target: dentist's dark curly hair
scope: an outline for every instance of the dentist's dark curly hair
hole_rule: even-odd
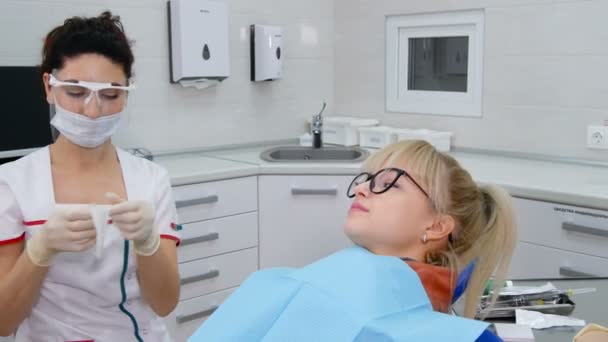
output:
[[[95,17],[74,17],[66,19],[62,25],[56,27],[48,33],[45,39],[42,54],[41,73],[50,73],[54,70],[62,68],[66,59],[89,53],[99,54],[122,66],[126,79],[132,78],[132,67],[134,60],[130,42],[127,38],[119,16],[115,16],[108,10]]]

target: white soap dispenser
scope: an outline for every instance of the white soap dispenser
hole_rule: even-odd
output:
[[[229,76],[230,72],[228,24],[228,8],[225,0],[172,0],[167,3],[170,35],[169,33],[171,76],[171,82],[186,85],[193,82],[217,82],[223,80]]]
[[[250,25],[250,43],[251,65],[251,80],[255,82],[260,81],[268,81],[282,78],[283,43],[283,36],[281,27],[276,26],[258,25]]]

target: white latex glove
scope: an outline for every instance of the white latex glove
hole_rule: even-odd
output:
[[[90,248],[95,244],[96,232],[92,219],[89,208],[85,206],[72,208],[55,208],[46,223],[41,227],[39,232],[32,237],[26,244],[26,251],[31,261],[36,265],[44,267],[49,266],[54,255],[60,252],[79,252]]]
[[[154,223],[155,215],[152,205],[147,201],[126,201],[113,193],[106,193],[106,197],[112,201],[112,206],[109,211],[109,215],[113,223],[120,231],[122,236],[127,240],[133,241],[135,252],[140,255],[149,256],[155,253],[160,248],[160,235]]]

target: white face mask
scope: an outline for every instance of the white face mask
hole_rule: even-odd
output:
[[[58,105],[56,100],[55,103],[56,112],[51,123],[63,136],[73,143],[82,147],[89,148],[94,148],[99,146],[108,140],[118,129],[121,122],[123,111],[110,115],[92,119],[80,114],[74,113],[67,110]]]

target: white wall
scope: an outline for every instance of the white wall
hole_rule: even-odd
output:
[[[305,120],[320,110],[322,99],[327,99],[330,106],[328,112],[332,111],[333,91],[333,2],[328,0],[227,0],[230,10],[231,76],[217,87],[200,91],[169,84],[168,38],[165,0],[0,0],[0,65],[39,65],[43,37],[53,27],[63,22],[66,17],[77,15],[92,16],[108,9],[121,16],[128,36],[136,41],[134,47],[137,90],[129,97],[129,121],[113,141],[124,147],[144,146],[154,150],[167,150],[290,138],[295,138],[305,130]],[[284,79],[270,83],[254,84],[249,81],[249,24],[268,24],[284,26]]]
[[[167,31],[165,0],[0,0],[0,65],[33,65],[39,63],[42,40],[47,31],[71,15],[95,15],[107,8],[122,16],[128,35],[135,40],[135,68],[138,90],[131,95],[129,121],[114,140],[121,146],[144,146],[154,150],[164,150],[240,143],[296,137],[304,131],[306,120],[319,109],[322,99],[328,99],[328,113],[377,117],[387,124],[402,127],[424,127],[454,131],[456,146],[529,152],[605,160],[608,152],[587,150],[585,146],[586,125],[608,119],[608,89],[602,80],[608,79],[608,32],[605,28],[604,14],[608,12],[608,1],[600,0],[336,0],[229,0],[232,75],[218,87],[200,92],[169,84]],[[384,18],[388,14],[454,10],[471,8],[486,8],[486,24],[483,115],[481,119],[390,113],[384,111]],[[253,23],[283,25],[286,39],[284,80],[254,85],[249,80],[248,26]]]
[[[454,131],[456,146],[547,154],[606,160],[608,152],[586,150],[586,125],[603,123],[608,117],[608,88],[604,82],[608,77],[608,33],[605,16],[608,11],[608,0],[409,0],[335,0],[335,85],[336,113],[379,118],[383,123],[399,127],[423,127]],[[404,14],[465,9],[485,8],[485,52],[483,106],[483,117],[479,119],[392,113],[385,112],[384,81],[385,67],[385,16],[391,14]]]

